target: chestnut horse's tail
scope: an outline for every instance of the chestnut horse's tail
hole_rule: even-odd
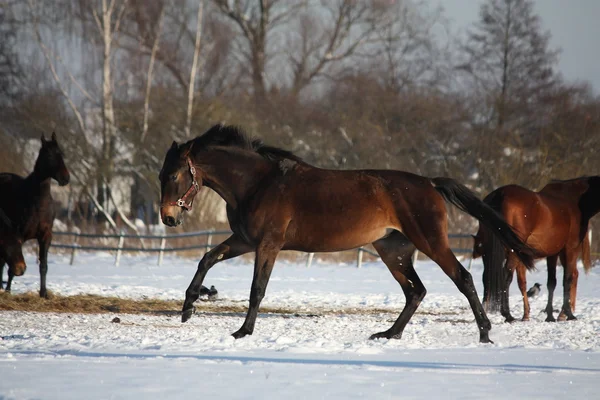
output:
[[[465,212],[479,220],[481,224],[488,230],[493,233],[489,238],[497,238],[508,248],[514,250],[519,258],[525,265],[529,269],[534,269],[534,257],[535,251],[524,243],[502,216],[502,215],[476,196],[477,195],[465,186],[450,178],[435,178],[430,180],[436,189],[442,196],[446,200]]]
[[[591,253],[589,236],[589,232],[586,232],[582,244],[582,260],[584,268],[585,273],[588,274],[592,266],[591,259]]]

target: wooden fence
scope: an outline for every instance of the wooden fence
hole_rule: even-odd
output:
[[[51,247],[71,250],[70,265],[74,264],[76,256],[79,251],[106,251],[115,253],[114,264],[118,266],[123,252],[157,253],[157,265],[162,264],[165,253],[180,252],[194,250],[202,250],[206,252],[214,247],[213,240],[215,236],[231,235],[230,231],[207,230],[203,231],[169,235],[142,235],[120,234],[96,234],[72,232],[53,232],[53,236],[61,240],[57,243],[53,242]],[[379,254],[366,248],[361,247],[350,251],[356,251],[356,267],[362,267],[364,253],[378,258]],[[186,238],[204,238],[204,240],[198,240],[199,244],[182,246],[181,245],[169,246],[172,241]],[[159,243],[158,247],[154,246],[150,247],[126,245],[126,240],[134,240],[138,241],[151,240]],[[472,252],[472,248],[452,248],[453,252],[457,254],[466,254],[470,255]],[[471,239],[471,235],[465,234],[450,234],[449,239]],[[307,257],[306,266],[311,267],[315,253],[308,253]],[[117,246],[97,244],[108,240],[117,240]],[[81,244],[82,239],[91,239],[95,244]],[[418,252],[415,252],[414,260],[418,257]],[[470,257],[469,270],[472,262]],[[70,244],[66,238],[71,238]]]

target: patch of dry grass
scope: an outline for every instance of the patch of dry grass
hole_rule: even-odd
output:
[[[91,313],[95,314],[110,313],[135,314],[179,315],[183,302],[174,300],[146,299],[136,300],[132,299],[84,294],[69,296],[65,296],[49,293],[49,299],[41,299],[37,292],[30,292],[14,295],[0,291],[0,311],[18,311],[41,312],[70,313]],[[329,315],[394,314],[400,311],[401,304],[397,310],[374,308],[355,308],[333,309],[315,307],[311,310],[302,310],[279,307],[261,307],[260,312],[265,313],[312,317]],[[240,313],[245,314],[247,310],[247,301],[215,300],[217,301],[200,301],[195,304],[198,312],[207,313]],[[455,310],[426,310],[417,310],[417,314],[434,315],[452,315],[459,313]]]

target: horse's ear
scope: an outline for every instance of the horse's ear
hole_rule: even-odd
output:
[[[57,142],[57,138],[55,132],[52,132],[52,136],[51,137],[52,141]]]
[[[171,149],[177,149],[178,145],[176,141],[174,140],[171,146]]]
[[[45,145],[47,141],[46,140],[45,136],[42,132],[41,141],[42,145]]]

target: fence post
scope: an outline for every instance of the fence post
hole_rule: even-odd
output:
[[[122,250],[122,249],[124,242],[124,237],[122,232],[119,233],[119,238],[117,247],[117,251],[115,261],[115,266],[119,266]]]
[[[314,253],[310,252],[312,253],[308,253],[307,261],[306,262],[306,266],[307,268],[311,267],[314,256]]]
[[[362,264],[363,252],[363,250],[360,246],[357,251],[357,268],[361,268]]]
[[[70,265],[73,265],[75,260],[76,252],[78,244],[79,235],[77,234],[75,234],[75,236],[72,249],[70,261]]]
[[[207,235],[206,243],[205,248],[205,254],[210,251],[211,246],[212,242],[212,239],[213,233],[211,230]]]
[[[162,264],[164,254],[164,250],[166,246],[166,238],[167,237],[163,236],[161,238],[159,254],[158,259],[158,263],[157,261],[158,266],[161,266]]]

